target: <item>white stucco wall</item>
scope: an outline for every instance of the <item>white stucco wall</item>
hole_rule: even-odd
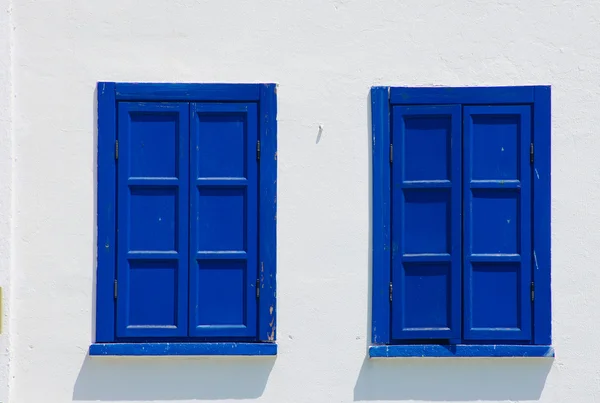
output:
[[[2,333],[0,333],[0,402],[7,402],[9,397],[9,386],[12,382],[9,371],[11,358],[14,352],[11,347],[10,321],[12,317],[10,313],[11,287],[11,272],[13,267],[11,263],[12,254],[13,208],[12,199],[14,195],[12,189],[13,177],[13,157],[12,103],[13,95],[12,64],[12,27],[11,18],[12,12],[10,0],[0,0],[0,286],[2,290],[3,309],[0,313],[0,320],[2,324]]]
[[[5,332],[0,337],[0,401],[15,403],[59,403],[90,400],[134,402],[250,399],[270,403],[296,402],[407,401],[492,401],[593,402],[600,398],[600,369],[597,336],[600,332],[600,135],[600,2],[582,0],[406,1],[312,0],[298,1],[120,0],[82,1],[0,0],[0,284],[5,290]],[[95,84],[98,80],[184,82],[279,82],[278,255],[278,358],[91,358],[85,355],[94,333],[95,223]],[[368,90],[373,85],[517,85],[550,83],[553,87],[552,190],[553,330],[557,359],[413,359],[368,361],[365,357],[369,339],[370,151]]]

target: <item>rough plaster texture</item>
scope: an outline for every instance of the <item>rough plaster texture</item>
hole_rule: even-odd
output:
[[[0,0],[0,282],[6,284],[12,267],[10,341],[6,333],[0,336],[0,401],[10,392],[10,403],[58,403],[89,400],[135,402],[251,399],[264,402],[437,401],[492,401],[595,402],[600,396],[600,369],[598,362],[600,255],[600,149],[598,101],[600,94],[600,2],[583,0],[405,1],[314,0],[298,1],[120,0],[86,1],[15,0],[8,15],[9,0]],[[280,350],[278,358],[197,358],[91,359],[85,355],[94,333],[95,207],[95,84],[97,80],[184,82],[279,82],[278,261],[278,335]],[[365,360],[369,334],[370,228],[370,148],[368,91],[371,85],[518,85],[547,83],[553,86],[552,163],[553,328],[557,359],[433,359]],[[11,224],[11,197],[16,211]]]
[[[0,402],[7,402],[9,397],[9,387],[11,380],[9,372],[11,356],[15,352],[11,349],[10,304],[11,295],[10,291],[12,246],[11,238],[12,226],[12,200],[13,196],[12,187],[13,164],[12,117],[13,82],[12,77],[12,40],[11,5],[9,0],[0,0],[0,286],[3,292],[3,310],[0,314],[0,320],[2,324],[2,332],[0,336]]]

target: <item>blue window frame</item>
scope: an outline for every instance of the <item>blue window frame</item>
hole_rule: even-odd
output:
[[[373,148],[373,253],[372,344],[369,350],[371,357],[416,356],[554,356],[551,340],[550,247],[550,86],[528,86],[524,87],[416,88],[373,87],[371,92]]]
[[[276,355],[276,300],[275,296],[276,228],[276,86],[272,84],[161,84],[100,82],[97,87],[98,105],[98,201],[97,209],[98,241],[96,323],[96,342],[89,348],[92,355]]]

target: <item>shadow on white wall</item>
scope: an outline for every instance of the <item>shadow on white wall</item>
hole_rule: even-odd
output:
[[[546,358],[418,358],[382,359],[374,360],[364,359],[354,390],[354,401],[377,400],[415,400],[438,401],[509,401],[538,400],[544,387],[546,379],[552,365],[553,360]]]
[[[275,357],[211,357],[194,358],[174,357],[92,357],[86,356],[75,384],[73,394],[73,401],[143,401],[166,400],[194,400],[247,399],[260,397],[264,390],[270,373],[275,363]]]

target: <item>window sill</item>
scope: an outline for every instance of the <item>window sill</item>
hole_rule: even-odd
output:
[[[443,345],[374,345],[369,347],[369,358],[417,357],[543,357],[550,358],[554,357],[554,347],[547,345],[453,345],[449,346]]]
[[[236,343],[231,342],[227,343],[95,343],[90,346],[89,351],[89,356],[273,356],[277,355],[277,345],[274,343]]]

